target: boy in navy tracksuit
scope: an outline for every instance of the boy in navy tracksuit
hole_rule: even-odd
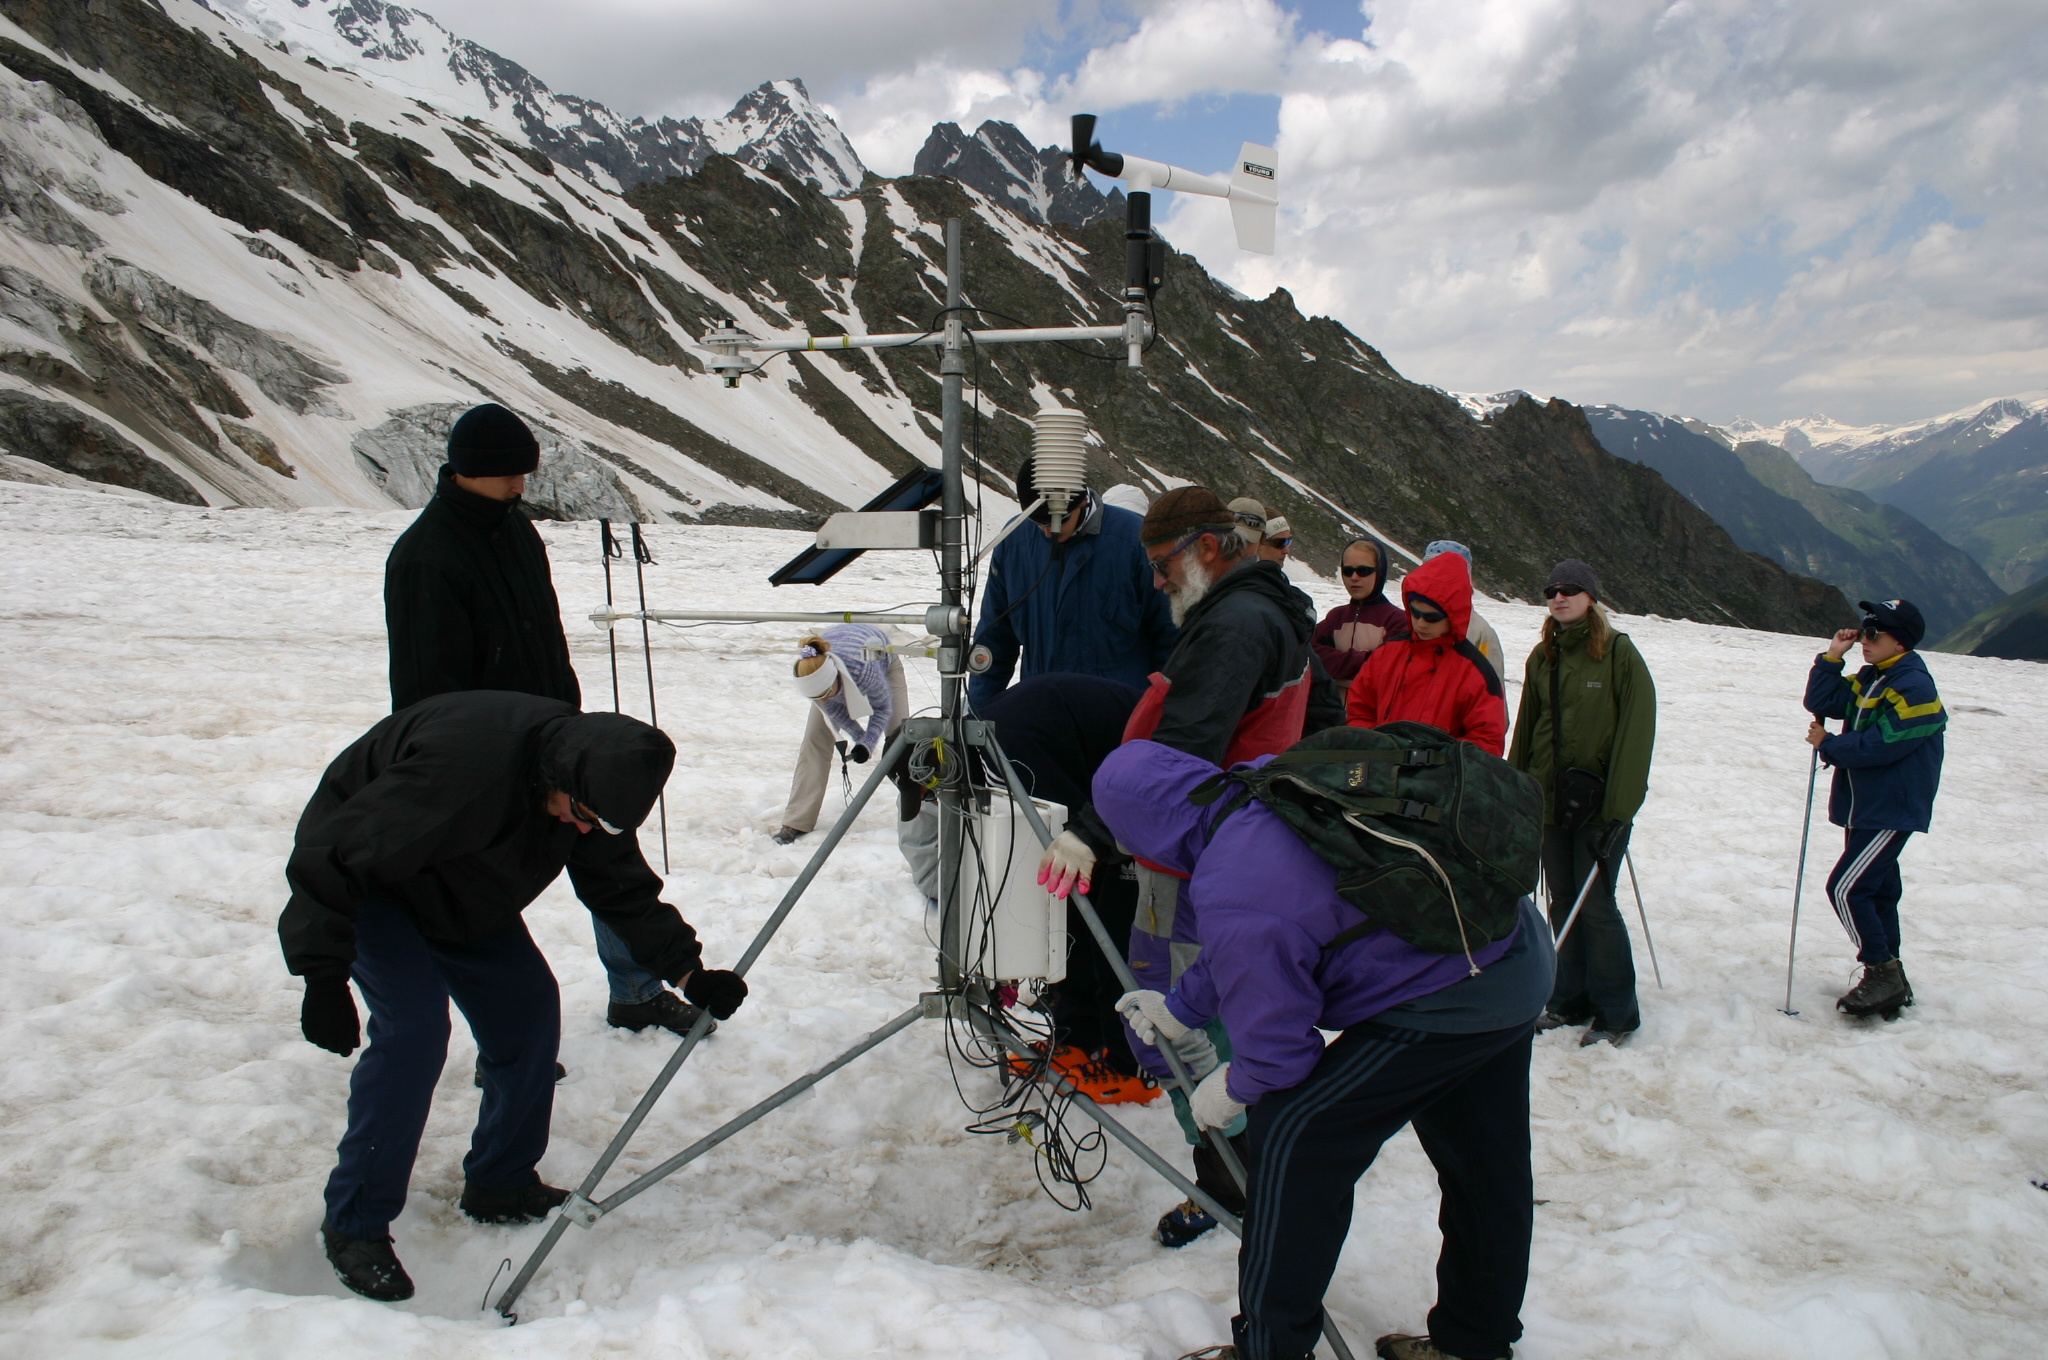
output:
[[[1925,632],[1921,613],[1907,601],[1861,602],[1862,627],[1838,632],[1810,672],[1804,705],[1814,717],[1807,740],[1834,770],[1829,807],[1829,821],[1845,828],[1845,851],[1827,881],[1829,896],[1865,967],[1860,982],[1837,1002],[1838,1009],[1854,1017],[1880,1013],[1889,1019],[1914,999],[1901,962],[1898,910],[1902,884],[1897,860],[1910,833],[1927,831],[1942,764],[1947,716],[1931,676],[1915,648]],[[1860,638],[1866,663],[1852,679],[1841,675],[1844,654]],[[1821,720],[1846,719],[1844,731],[1830,735]]]

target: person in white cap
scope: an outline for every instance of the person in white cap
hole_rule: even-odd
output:
[[[885,651],[891,640],[881,628],[859,624],[832,625],[802,639],[792,671],[794,687],[812,703],[781,827],[772,839],[786,845],[815,829],[829,780],[835,729],[843,733],[842,758],[858,764],[879,755],[900,724],[909,704],[900,658]]]

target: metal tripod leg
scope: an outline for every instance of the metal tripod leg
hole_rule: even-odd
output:
[[[1122,954],[1115,945],[1085,893],[1075,892],[1071,898],[1126,993],[1140,989]],[[986,743],[1002,769],[1014,806],[1020,807],[1041,845],[1049,845],[1052,838],[1007,756],[989,732]],[[1208,1141],[1241,1191],[1248,1191],[1248,1175],[1223,1130],[1207,1130]],[[1156,1046],[1182,1090],[1191,1098],[1196,1087],[1177,1052],[1169,1042]],[[1322,1320],[1324,1334],[1339,1360],[1353,1360],[1352,1353],[1326,1309]],[[1191,1197],[1215,1217],[1218,1211],[1214,1201],[1205,1194]],[[1158,1170],[1164,1165],[1148,1147],[1143,1155]],[[1175,1174],[1167,1177],[1177,1185],[1185,1183]]]
[[[591,1197],[712,1022],[708,1012],[702,1013],[585,1178],[496,1304],[499,1314],[511,1317],[511,1307],[557,1244],[570,1221],[569,1212],[591,1204]],[[900,733],[883,754],[876,766],[732,970],[743,976],[754,964],[878,787],[908,737]]]

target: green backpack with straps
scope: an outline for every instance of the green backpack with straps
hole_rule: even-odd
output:
[[[1466,953],[1507,937],[1517,926],[1517,900],[1537,887],[1545,804],[1539,782],[1501,759],[1426,723],[1394,722],[1375,728],[1337,727],[1312,735],[1261,767],[1233,770],[1204,781],[1190,797],[1199,806],[1230,796],[1214,825],[1255,797],[1287,823],[1318,856],[1337,870],[1337,892],[1367,918],[1323,947],[1333,950],[1379,927],[1431,954]]]

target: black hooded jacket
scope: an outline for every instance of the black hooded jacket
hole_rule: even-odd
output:
[[[545,546],[532,524],[512,502],[495,501],[460,488],[444,466],[436,495],[395,543],[386,564],[385,593],[393,712],[435,695],[474,688],[513,691],[559,700],[580,708],[580,687],[570,660]]]
[[[1161,671],[1171,683],[1151,739],[1220,765],[1246,718],[1294,686],[1312,684],[1310,638],[1313,627],[1313,601],[1287,580],[1279,564],[1257,559],[1228,569],[1183,619],[1178,642]],[[1301,739],[1298,725],[1277,750]]]
[[[306,977],[345,976],[354,961],[357,902],[372,895],[401,905],[425,938],[450,942],[473,941],[507,925],[567,867],[575,892],[591,912],[625,939],[637,963],[672,984],[697,967],[702,956],[694,931],[659,897],[662,882],[645,863],[634,830],[645,818],[673,765],[673,745],[658,730],[617,713],[581,714],[558,700],[489,690],[447,694],[418,703],[379,722],[332,761],[300,819],[285,873],[292,893],[278,924],[289,971]],[[544,812],[544,796],[557,787],[624,833],[582,832]]]

